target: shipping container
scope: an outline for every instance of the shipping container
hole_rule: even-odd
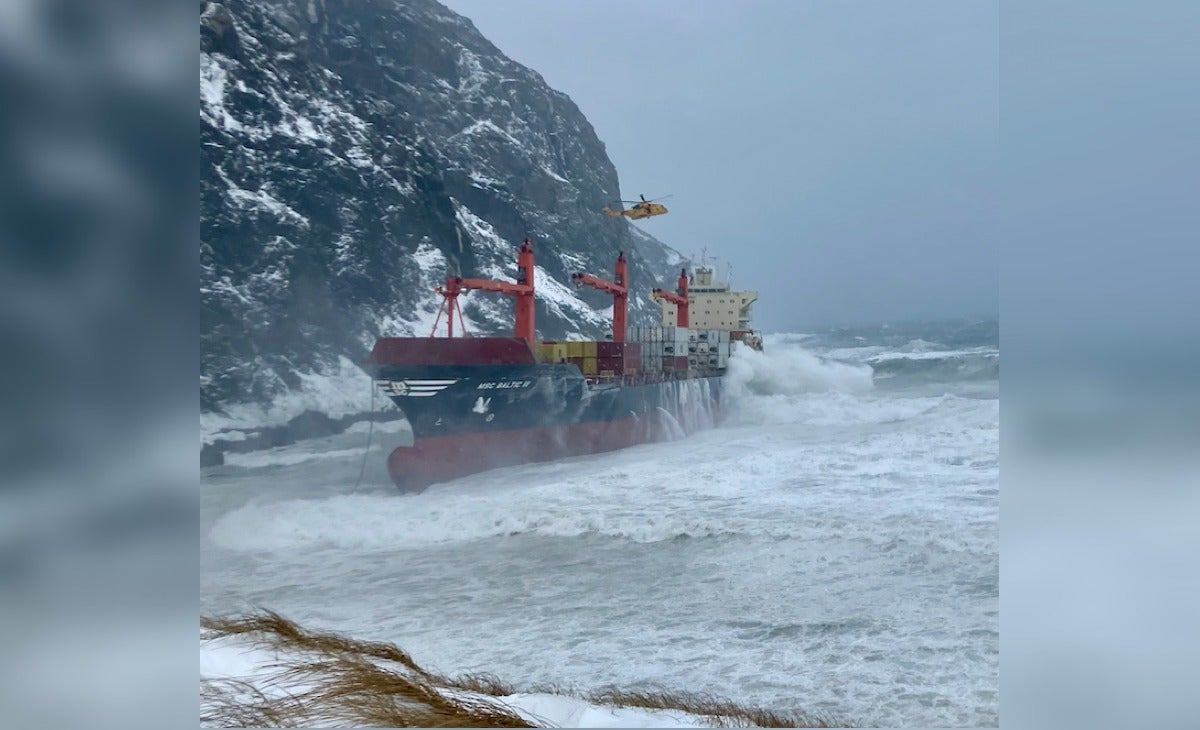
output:
[[[554,345],[554,362],[558,363],[565,362],[568,357],[568,344],[560,342]]]
[[[610,342],[606,341],[597,343],[597,356],[601,358],[612,357],[622,357],[626,343]]]
[[[567,353],[568,359],[574,360],[583,357],[582,342],[576,341],[567,342]]]
[[[582,367],[581,369],[584,375],[596,375],[598,371],[598,365],[596,357],[586,357],[582,359]]]
[[[597,349],[598,343],[594,341],[586,341],[582,343],[583,347],[583,357],[588,358],[597,358]]]

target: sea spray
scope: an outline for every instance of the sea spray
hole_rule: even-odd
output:
[[[671,441],[678,440],[685,438],[687,434],[680,423],[671,412],[661,406],[657,408],[663,426],[663,430],[667,440]]]
[[[858,365],[824,359],[796,345],[783,344],[774,346],[770,351],[756,351],[746,347],[739,347],[730,361],[724,380],[732,395],[792,395],[814,392],[830,392],[863,393],[873,389],[873,369],[867,365]]]

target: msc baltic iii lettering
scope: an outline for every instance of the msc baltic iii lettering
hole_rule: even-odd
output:
[[[610,293],[614,302],[611,341],[539,341],[535,334],[534,251],[528,238],[519,249],[516,282],[450,277],[436,291],[443,298],[434,333],[443,314],[447,316],[446,336],[378,338],[364,366],[377,385],[404,413],[413,430],[414,445],[397,447],[388,457],[388,470],[394,482],[403,490],[419,491],[434,483],[497,467],[614,450],[712,426],[721,413],[722,377],[735,347],[761,348],[761,339],[749,326],[749,309],[757,293],[730,291],[728,285],[713,282],[711,269],[698,266],[692,279],[682,270],[674,292],[655,289],[650,294],[663,307],[663,327],[626,326],[629,287],[625,256],[619,254],[612,282],[579,272],[573,275],[574,282]],[[467,337],[457,297],[470,289],[515,297],[514,337]],[[455,318],[463,336],[455,336]]]

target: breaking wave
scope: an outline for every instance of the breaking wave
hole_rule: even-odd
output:
[[[989,348],[974,348],[976,349],[947,351],[929,350],[878,354],[867,360],[878,379],[899,378],[906,380],[947,382],[970,380],[990,380],[999,378],[999,352]]]
[[[723,382],[733,395],[793,395],[816,392],[864,393],[873,389],[873,369],[870,365],[841,362],[820,357],[796,345],[780,343],[763,352],[741,347],[731,360]]]

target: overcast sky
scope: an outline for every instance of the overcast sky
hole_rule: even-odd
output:
[[[761,291],[754,324],[768,330],[791,330],[825,324],[996,314],[998,310],[998,3],[983,1],[896,2],[679,0],[556,2],[549,0],[445,0],[510,57],[540,72],[552,87],[569,95],[593,124],[618,171],[623,197],[671,195],[668,214],[634,224],[684,253],[717,255],[720,274],[732,263],[734,286]]]

